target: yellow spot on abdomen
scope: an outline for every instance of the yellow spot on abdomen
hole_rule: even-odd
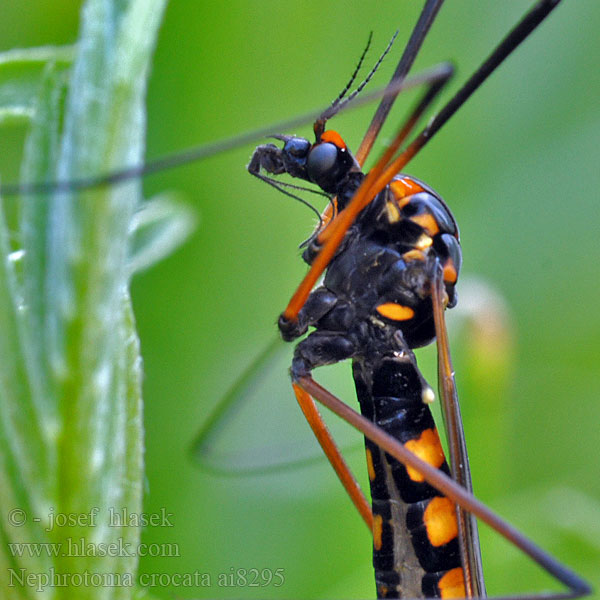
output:
[[[374,481],[376,477],[376,475],[374,467],[372,454],[369,448],[367,448],[366,451],[366,456],[368,473],[369,479],[370,481]]]
[[[442,497],[434,497],[429,503],[424,513],[424,522],[426,529],[428,538],[433,547],[438,547],[448,543],[458,535],[458,529],[455,505],[448,498]]]
[[[425,429],[419,438],[407,441],[404,445],[411,452],[433,467],[438,468],[444,463],[445,459],[439,436],[436,429]],[[424,478],[419,472],[411,467],[407,466],[407,472],[411,480],[417,482],[423,482]]]
[[[392,320],[403,321],[411,319],[414,315],[414,310],[410,307],[390,302],[382,304],[376,307],[377,312],[384,317]]]
[[[382,516],[374,513],[373,518],[373,542],[375,550],[380,550],[382,545],[382,527],[383,523]]]
[[[466,598],[465,584],[463,571],[460,566],[449,571],[439,580],[438,585],[442,599]]]

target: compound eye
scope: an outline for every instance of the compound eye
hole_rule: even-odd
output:
[[[284,151],[288,153],[292,156],[296,158],[302,158],[306,156],[309,150],[311,145],[309,141],[305,139],[301,138],[292,138],[286,143],[284,147]]]
[[[338,147],[332,143],[325,142],[313,147],[307,159],[307,169],[310,179],[315,182],[319,180],[331,170],[335,167],[338,160]]]

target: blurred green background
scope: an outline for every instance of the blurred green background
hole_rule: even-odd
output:
[[[459,288],[460,303],[482,316],[475,325],[454,316],[454,353],[477,495],[599,587],[600,491],[600,312],[596,309],[600,292],[600,152],[600,70],[600,4],[595,0],[565,1],[544,25],[445,128],[407,170],[439,190],[460,223],[464,255],[463,279],[472,283]],[[166,188],[180,190],[199,213],[198,231],[180,251],[134,281],[133,295],[145,364],[147,471],[146,511],[173,513],[173,527],[147,528],[144,542],[176,544],[176,556],[141,559],[142,573],[162,575],[153,591],[158,597],[374,597],[369,536],[326,464],[258,476],[222,477],[201,471],[190,458],[190,442],[214,406],[247,365],[274,336],[276,319],[304,270],[297,247],[314,226],[311,213],[246,175],[252,145],[200,163],[149,178],[145,184],[148,196]],[[418,13],[420,3],[404,1],[369,3],[331,1],[273,2],[174,0],[169,7],[159,40],[149,91],[148,157],[156,157],[187,146],[241,133],[328,104],[345,84],[372,29],[376,38],[367,63],[372,64],[397,27],[400,39],[370,88],[386,83]],[[417,69],[450,59],[459,68],[450,90],[454,90],[531,3],[525,0],[503,2],[455,0],[443,8],[419,58]],[[0,4],[0,49],[75,41],[79,2],[30,0]],[[263,445],[278,453],[271,432],[299,440],[304,428],[281,372],[277,383],[248,409],[237,442],[242,449]],[[536,568],[483,527],[481,539],[490,594],[547,588],[553,584]],[[355,149],[374,107],[368,107],[339,116],[332,124]],[[284,570],[284,586],[254,587],[228,577],[242,569]],[[207,573],[210,585],[192,588],[168,586],[168,574]],[[3,162],[11,166],[23,133],[15,129],[4,133]],[[380,149],[409,104],[400,102],[380,140]],[[342,394],[351,389],[349,368],[343,366],[333,387]],[[362,473],[362,453],[352,452],[351,461]],[[262,421],[270,406],[277,417],[275,424]],[[430,352],[423,360],[428,374],[432,372]],[[481,298],[494,297],[485,314]],[[220,573],[233,585],[218,585]],[[292,132],[310,135],[309,125]]]

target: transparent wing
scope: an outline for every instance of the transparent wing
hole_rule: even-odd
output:
[[[277,337],[266,346],[248,366],[219,402],[200,430],[192,445],[193,456],[202,467],[221,474],[253,474],[293,468],[325,460],[321,450],[303,417],[294,397],[288,373],[293,351],[293,344],[286,344]],[[344,452],[362,450],[362,438],[336,418],[328,420],[328,426]],[[352,379],[349,372],[348,364],[324,369],[322,378],[337,389],[342,388],[346,398],[354,396],[352,389]]]
[[[442,269],[437,268],[432,283],[432,300],[438,356],[438,383],[442,410],[449,450],[449,460],[453,479],[472,494],[473,490],[468,456],[450,351],[445,321],[444,285]],[[467,596],[482,598],[486,596],[477,523],[475,516],[458,507],[459,539],[467,583]]]

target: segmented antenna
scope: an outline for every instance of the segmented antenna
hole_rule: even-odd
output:
[[[367,76],[354,91],[344,101],[343,98],[354,81],[371,43],[372,37],[372,32],[370,33],[367,45],[350,80],[340,94],[324,112],[319,117],[314,124],[314,131],[318,142],[325,129],[325,123],[331,118],[339,112],[361,92],[372,78],[389,52],[399,32],[397,29],[387,46]]]
[[[363,51],[356,67],[350,79],[344,88],[340,93],[337,98],[333,101],[329,110],[334,109],[344,97],[349,90],[353,84],[361,68],[372,41],[373,35],[373,30],[369,34],[368,40],[366,46]]]

